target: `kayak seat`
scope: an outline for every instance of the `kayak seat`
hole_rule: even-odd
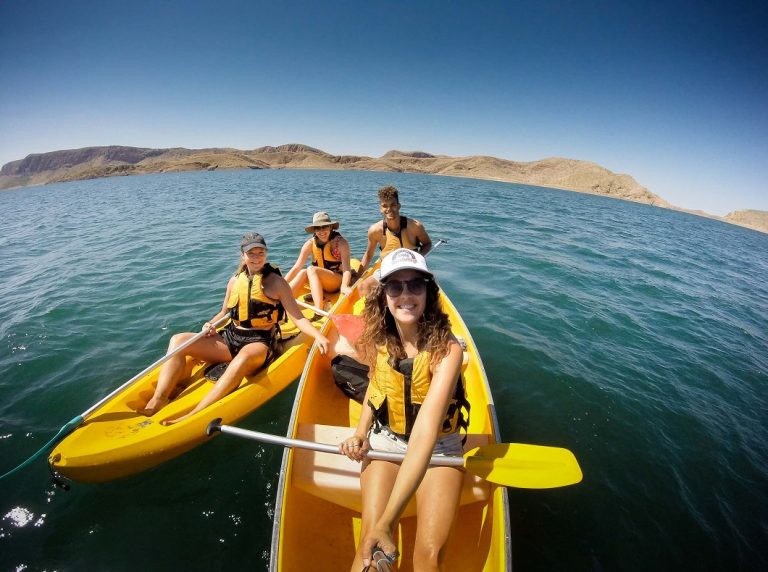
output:
[[[293,455],[292,482],[300,489],[315,496],[357,512],[361,512],[361,497],[359,481],[361,465],[343,455],[319,452],[295,448]],[[348,427],[313,424],[299,424],[296,437],[300,439],[331,444],[339,443],[353,433],[354,428]],[[488,482],[466,472],[460,502],[461,506],[489,499],[491,486]],[[463,450],[468,451],[476,447],[489,444],[488,434],[469,434]],[[415,501],[412,499],[402,516],[415,516]]]

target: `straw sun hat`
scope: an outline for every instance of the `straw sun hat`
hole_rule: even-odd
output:
[[[317,212],[313,215],[312,224],[304,228],[307,233],[314,233],[316,227],[331,226],[333,230],[338,229],[340,225],[338,221],[332,221],[328,213],[323,211],[319,211],[321,212]]]

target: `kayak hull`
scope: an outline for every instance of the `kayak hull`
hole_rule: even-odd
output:
[[[54,448],[49,457],[49,464],[55,472],[71,480],[86,483],[100,483],[132,475],[151,468],[186,452],[207,440],[205,429],[212,418],[219,417],[224,423],[233,424],[260,407],[287,387],[299,377],[309,354],[312,338],[300,332],[289,319],[281,328],[283,340],[281,353],[270,365],[243,379],[237,389],[192,417],[170,426],[161,426],[161,421],[178,417],[190,411],[210,391],[213,383],[204,376],[209,364],[188,357],[185,375],[179,385],[183,388],[171,402],[150,418],[135,411],[145,405],[153,393],[161,366],[150,371],[85,417],[84,422]],[[314,313],[312,309],[302,309],[303,315],[310,319]],[[333,304],[337,296],[328,297]],[[313,323],[321,328],[323,321]]]
[[[311,568],[318,571],[348,569],[351,564],[359,541],[360,521],[359,465],[343,456],[297,449],[285,449],[279,485],[273,530],[270,570],[284,572],[303,568],[311,561]],[[505,489],[467,474],[460,506],[444,560],[445,571],[488,571],[511,570],[508,500]],[[288,437],[335,444],[354,431],[362,406],[348,399],[335,387],[328,360],[313,348],[298,387],[288,432]],[[493,401],[482,364],[469,332],[452,303],[443,294],[441,303],[451,319],[454,333],[466,343],[464,375],[471,407],[469,434],[465,449],[500,441]],[[411,561],[416,529],[415,504],[413,500],[406,510],[396,533],[401,557],[398,570],[412,571]],[[360,313],[363,304],[350,298],[340,301],[335,313]],[[334,327],[330,322],[325,329]]]

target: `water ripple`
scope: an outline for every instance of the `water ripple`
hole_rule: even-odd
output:
[[[495,182],[387,173],[246,171],[157,175],[77,182],[0,193],[0,208],[9,215],[0,230],[3,271],[0,275],[0,456],[12,465],[29,455],[67,421],[162,354],[173,331],[197,329],[221,307],[226,282],[236,266],[240,234],[254,229],[267,237],[270,260],[288,270],[306,236],[303,230],[315,210],[330,210],[359,258],[365,248],[367,227],[380,216],[374,189],[390,182],[400,187],[404,213],[422,220],[433,238],[450,241],[430,256],[430,264],[473,332],[489,376],[506,440],[565,446],[576,452],[586,477],[580,486],[550,491],[510,491],[516,566],[526,570],[599,569],[766,569],[768,564],[758,548],[768,532],[768,418],[768,236],[687,214],[593,196]],[[212,559],[233,570],[263,561],[268,551],[281,450],[222,440],[129,480],[38,498],[47,470],[40,464],[28,469],[28,477],[11,480],[3,494],[0,567],[10,569],[39,553],[39,568],[132,569],[114,560],[129,536],[137,545],[155,545],[159,533],[166,540],[156,556],[157,568],[196,568]],[[293,396],[288,391],[244,421],[247,426],[275,433],[284,433]]]

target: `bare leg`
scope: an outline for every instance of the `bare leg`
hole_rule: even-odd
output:
[[[289,282],[292,292],[293,296],[296,297],[300,293],[307,281],[307,269],[301,269],[295,277]]]
[[[451,467],[431,467],[427,471],[416,493],[417,505],[417,527],[413,559],[413,569],[428,572],[436,572],[440,569],[444,552],[457,511],[464,474],[462,470]]]
[[[324,291],[333,292],[337,291],[340,287],[341,283],[341,275],[335,273],[326,269],[312,266],[307,269],[307,275],[313,299],[313,305],[318,308],[323,309],[324,299]]]
[[[170,393],[178,382],[186,364],[186,357],[190,356],[212,362],[228,361],[232,359],[229,349],[218,334],[201,338],[190,346],[184,351],[172,357],[162,365],[158,378],[158,382],[153,395],[144,407],[137,411],[143,415],[152,416],[168,403]],[[174,335],[170,340],[167,353],[171,352],[197,334],[187,332]]]
[[[244,376],[254,371],[264,364],[268,353],[268,347],[259,341],[244,346],[227,367],[224,373],[211,390],[189,413],[175,419],[162,420],[162,425],[170,425],[181,421],[195,414],[228,394],[239,385]]]
[[[361,529],[357,552],[351,567],[351,572],[360,572],[363,568],[362,558],[359,549],[360,545],[370,529],[383,513],[395,482],[399,468],[398,464],[386,461],[365,461],[361,474],[362,503],[361,524]]]

